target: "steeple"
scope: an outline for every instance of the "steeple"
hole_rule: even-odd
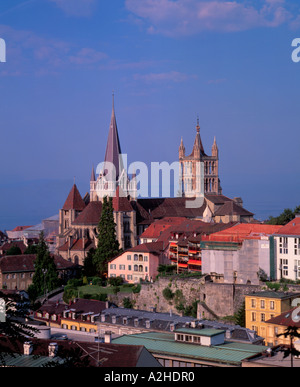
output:
[[[193,148],[193,153],[195,157],[200,158],[200,156],[206,156],[203,145],[201,140],[200,131],[199,119],[197,116],[196,136]]]
[[[185,148],[183,143],[183,139],[181,137],[181,141],[179,149],[179,158],[185,157]]]
[[[115,167],[116,175],[116,182],[118,179],[120,174],[123,169],[122,160],[119,160],[119,155],[121,155],[121,150],[118,132],[114,107],[114,94],[113,92],[112,105],[112,112],[110,125],[108,137],[106,150],[104,162],[112,163]],[[109,165],[105,169],[104,175],[110,174]]]
[[[218,147],[216,141],[216,137],[214,137],[214,141],[212,147],[212,156],[219,158],[218,157]]]
[[[91,175],[90,182],[95,182],[96,181],[94,167],[93,165]]]

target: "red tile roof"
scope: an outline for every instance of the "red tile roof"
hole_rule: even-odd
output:
[[[133,211],[133,209],[130,203],[130,202],[125,195],[122,189],[118,186],[116,190],[115,195],[113,198],[112,202],[114,211],[129,212]]]
[[[0,269],[2,273],[7,272],[34,272],[34,262],[36,258],[36,254],[23,254],[25,255],[5,256],[0,259]],[[62,270],[67,269],[73,266],[73,263],[67,261],[60,256],[54,255],[53,257],[57,270]]]
[[[250,212],[234,202],[235,201],[227,201],[215,212],[215,216],[235,215],[246,216],[253,216],[253,213]]]
[[[86,207],[78,216],[72,223],[74,225],[93,225],[97,226],[99,222],[101,216],[102,210],[102,202],[98,202],[92,201]]]
[[[34,226],[18,226],[16,227],[12,230],[10,231],[22,231],[28,228],[33,227]]]
[[[7,242],[0,246],[0,251],[3,251],[3,254],[7,254],[6,253],[11,247],[16,246],[14,247],[19,247],[22,253],[23,254],[27,248],[23,241],[15,241],[11,242]]]
[[[293,321],[292,316],[293,311],[299,307],[296,307],[292,309],[283,313],[268,320],[265,322],[268,323],[277,325],[286,326],[284,327],[292,326],[300,328],[300,321],[297,322]],[[298,316],[300,313],[299,311]]]
[[[211,234],[208,236],[203,236],[202,240],[209,241],[216,241],[241,242],[246,239],[261,239],[262,236],[269,236],[274,234],[281,226],[268,225],[264,224],[250,223],[242,223],[218,232]]]
[[[85,204],[77,188],[76,184],[74,184],[66,200],[62,209],[64,210],[68,210],[75,209],[73,210],[81,211],[85,208]]]
[[[166,218],[159,219],[157,220],[153,223],[141,234],[140,238],[158,238],[162,233],[163,232],[171,227],[171,226],[178,225],[183,222],[187,220],[185,217],[164,217]]]
[[[300,235],[300,217],[297,217],[285,225],[280,228],[276,233],[276,234],[281,235],[293,235],[291,236],[298,235],[296,236]]]
[[[148,352],[143,346],[139,345],[112,344],[110,343],[98,343],[79,341],[62,340],[56,341],[53,339],[49,340],[43,339],[29,338],[29,340],[33,345],[32,356],[48,356],[48,344],[55,342],[58,344],[58,350],[56,356],[64,358],[66,351],[71,351],[71,355],[80,349],[83,356],[79,356],[81,360],[89,359],[88,367],[105,367],[109,368],[116,367],[128,368],[139,366],[140,357],[144,351]],[[22,354],[24,353],[22,341],[17,340],[12,340],[4,336],[0,336],[0,344],[3,354],[7,353]],[[54,360],[49,357],[49,362]],[[77,362],[81,362],[78,358]],[[151,355],[148,354],[151,360]],[[75,366],[80,366],[80,364]]]

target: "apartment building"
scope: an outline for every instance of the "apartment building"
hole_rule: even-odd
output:
[[[276,261],[277,279],[286,279],[296,281],[300,281],[300,213],[294,219],[284,226],[279,229],[274,235],[276,254]]]
[[[265,338],[265,343],[268,344],[267,342],[269,335],[268,331],[268,327],[265,322],[279,315],[290,310],[292,306],[293,301],[300,297],[300,293],[294,293],[275,291],[263,291],[261,292],[253,293],[245,296],[245,310],[246,328],[256,331],[258,335]]]

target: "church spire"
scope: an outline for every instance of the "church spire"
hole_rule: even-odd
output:
[[[199,157],[205,155],[204,149],[201,138],[200,133],[199,117],[197,117],[196,134],[196,136],[193,148],[193,153],[198,155],[199,153]]]
[[[114,102],[114,93],[113,91],[112,106],[112,112],[109,131],[106,150],[104,162],[113,164],[115,166],[116,176],[116,181],[117,181],[121,172],[123,168],[121,159],[119,161],[119,155],[121,155],[121,150],[119,138],[115,113]],[[109,164],[105,169],[105,175],[109,174]]]

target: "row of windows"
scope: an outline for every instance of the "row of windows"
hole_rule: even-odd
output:
[[[5,278],[8,279],[16,279],[18,276],[19,274],[19,278],[25,278],[25,273],[19,273],[21,274],[13,273],[11,274],[6,274]],[[31,278],[33,277],[33,273],[30,273],[29,276]]]
[[[251,315],[251,321],[256,321],[264,322],[266,321],[266,317],[265,313],[260,313],[252,312]],[[270,315],[270,319],[274,317],[276,315]],[[257,321],[257,316],[259,318]]]
[[[129,281],[134,280],[136,282],[140,280],[140,277],[133,277],[133,276],[128,274],[127,276],[126,274],[126,279]],[[116,278],[116,274],[110,274],[111,279],[112,278]],[[120,274],[119,276],[124,279],[125,279],[125,275],[124,274]],[[148,276],[146,274],[145,278],[146,282],[148,280]]]
[[[133,265],[133,271],[141,272],[146,271],[144,272],[148,272],[148,268],[146,265],[145,267],[142,265]],[[116,270],[117,266],[116,264],[110,264],[110,269],[112,270]],[[126,270],[126,265],[120,264],[119,266],[119,270]],[[128,266],[127,270],[130,271],[132,270],[132,265],[128,265]]]
[[[280,237],[279,240],[279,253],[282,254],[288,254],[289,251],[288,246],[288,237]],[[294,240],[294,255],[300,255],[300,238],[293,238]]]
[[[258,301],[257,299],[251,299],[251,307],[253,308],[260,307],[261,309],[265,309],[267,305],[267,302],[269,303],[269,309],[271,310],[275,310],[275,301],[271,300],[270,301],[265,301],[267,300],[262,299]]]
[[[134,261],[138,261],[143,262],[141,261],[147,262],[148,260],[148,256],[145,255],[144,257],[142,254],[137,255],[139,254],[134,254],[133,259]],[[132,257],[131,255],[127,255],[127,261],[131,261]]]

